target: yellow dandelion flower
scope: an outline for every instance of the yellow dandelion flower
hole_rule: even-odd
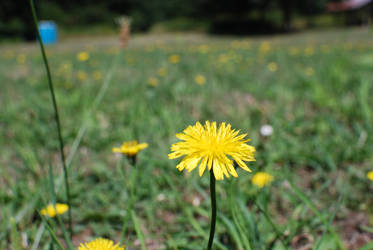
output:
[[[4,56],[6,59],[10,59],[13,58],[14,54],[15,53],[11,50],[7,50],[4,54]]]
[[[140,143],[139,145],[138,141],[134,140],[134,141],[123,142],[123,143],[120,147],[116,147],[112,148],[112,152],[117,153],[121,153],[129,157],[133,157],[133,156],[137,155],[138,152],[148,147],[148,144],[146,143]]]
[[[169,62],[174,63],[172,64],[176,64],[179,63],[180,59],[180,56],[176,54],[174,54],[169,57]]]
[[[292,56],[295,56],[299,54],[299,49],[295,47],[291,47],[289,50],[289,54]]]
[[[166,76],[167,72],[165,68],[160,68],[157,73],[158,73],[158,75],[162,77]]]
[[[203,54],[207,53],[209,49],[208,45],[204,44],[203,44],[199,46],[199,52]]]
[[[277,63],[273,62],[272,62],[268,64],[268,69],[272,72],[276,72],[278,70],[278,66]]]
[[[269,52],[271,48],[271,46],[269,42],[268,41],[264,41],[260,44],[259,49],[259,53],[261,54],[265,54]]]
[[[189,126],[181,133],[176,134],[176,137],[184,141],[175,143],[171,147],[172,153],[168,154],[169,159],[173,159],[185,156],[177,166],[177,170],[181,171],[185,169],[190,172],[199,165],[199,175],[202,176],[207,166],[209,171],[212,169],[216,180],[224,180],[224,175],[229,178],[229,172],[233,177],[238,177],[237,173],[234,167],[234,161],[242,168],[247,171],[251,171],[244,161],[255,161],[254,152],[255,154],[255,148],[245,143],[249,141],[249,139],[245,139],[246,134],[238,135],[239,131],[231,129],[231,124],[221,123],[218,129],[216,122],[212,122],[206,121],[204,127],[198,122],[193,126]]]
[[[221,64],[227,63],[229,59],[228,55],[224,54],[220,54],[218,59],[219,63],[223,63]]]
[[[50,204],[48,205],[40,211],[41,214],[52,218],[56,216],[57,215],[63,214],[67,212],[69,208],[67,204],[57,203],[56,202],[55,208],[53,204]]]
[[[119,243],[115,244],[112,240],[105,239],[103,238],[99,238],[86,243],[81,243],[78,249],[79,250],[124,250],[125,248],[125,246],[120,246],[120,244]]]
[[[263,187],[268,185],[273,181],[274,177],[271,175],[265,172],[259,172],[255,174],[252,179],[252,184],[253,184],[259,187],[259,188],[263,188]]]
[[[204,76],[200,74],[199,74],[195,76],[195,83],[199,85],[201,85],[205,84],[206,80]]]
[[[149,77],[148,80],[148,85],[153,86],[151,87],[156,87],[158,84],[158,79],[154,77]]]
[[[373,181],[373,171],[371,171],[367,173],[367,176],[369,180]]]
[[[304,54],[307,56],[311,56],[315,53],[315,49],[312,47],[308,47],[304,49]]]
[[[93,73],[93,79],[97,81],[102,79],[102,77],[103,77],[101,72],[100,71],[96,71],[94,72]]]
[[[305,72],[307,76],[313,76],[315,72],[313,68],[311,67],[307,67],[309,68],[306,68]]]
[[[78,71],[76,74],[76,75],[78,79],[78,80],[83,81],[87,79],[87,77],[88,77],[86,72],[82,71]]]
[[[81,51],[83,52],[79,52],[77,55],[77,59],[80,61],[87,61],[89,58],[89,53],[85,51]]]
[[[25,64],[26,60],[26,55],[24,54],[19,54],[16,59],[18,64]]]

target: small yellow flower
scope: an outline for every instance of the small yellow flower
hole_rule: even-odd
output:
[[[138,141],[134,140],[134,141],[123,142],[123,143],[120,147],[116,147],[112,148],[112,152],[117,153],[121,153],[129,157],[133,157],[133,156],[137,155],[138,152],[148,147],[148,144],[146,143],[140,143],[139,145]]]
[[[272,72],[276,72],[278,70],[278,66],[277,63],[273,62],[272,62],[268,64],[268,69]]]
[[[26,56],[23,54],[19,54],[16,59],[18,64],[25,64],[26,60]]]
[[[169,159],[173,159],[185,156],[176,168],[180,171],[185,169],[190,172],[199,165],[199,175],[202,176],[207,166],[209,171],[212,169],[216,180],[224,180],[224,175],[229,178],[230,174],[235,177],[238,177],[237,173],[234,167],[234,161],[243,169],[249,172],[251,171],[244,161],[255,161],[254,152],[255,154],[255,148],[245,143],[249,141],[249,139],[245,139],[246,134],[238,135],[239,131],[232,129],[230,124],[226,125],[223,121],[218,128],[216,122],[212,122],[206,121],[203,127],[198,121],[194,126],[189,126],[181,133],[176,134],[176,137],[184,141],[175,143],[171,147],[172,153],[168,154]]]
[[[148,85],[153,86],[151,87],[156,87],[158,84],[158,79],[154,77],[149,77],[148,80]]]
[[[307,76],[313,76],[315,72],[313,68],[311,67],[307,67],[309,68],[306,68],[305,72]]]
[[[259,187],[259,188],[263,188],[263,187],[268,185],[273,181],[274,177],[271,175],[265,172],[259,172],[255,174],[252,179],[252,184],[253,184]]]
[[[10,59],[13,58],[14,54],[15,53],[11,50],[7,50],[4,54],[4,56],[6,59]]]
[[[180,56],[176,54],[174,54],[169,57],[169,62],[174,63],[172,64],[176,64],[179,63],[180,59]]]
[[[307,56],[311,56],[315,53],[315,49],[312,47],[308,47],[304,49],[304,54]]]
[[[78,80],[83,81],[87,79],[87,77],[88,77],[86,72],[82,71],[78,71],[76,74],[76,75],[78,79]]]
[[[204,76],[200,74],[199,74],[195,76],[195,83],[199,85],[201,85],[205,84],[206,80]]]
[[[228,62],[229,61],[229,57],[225,54],[220,54],[218,59],[219,63],[222,63],[223,64]]]
[[[78,249],[79,250],[124,250],[125,248],[125,246],[120,246],[120,244],[119,243],[115,244],[112,240],[105,239],[103,238],[99,238],[86,243],[81,243]]]
[[[102,73],[100,71],[96,71],[94,72],[93,73],[93,79],[97,81],[102,79]]]
[[[77,55],[77,59],[80,61],[87,61],[89,58],[89,53],[85,51],[81,51],[83,52],[79,52]]]
[[[295,47],[291,47],[289,50],[289,54],[292,56],[295,56],[299,54],[299,49]]]
[[[209,48],[208,45],[204,44],[203,44],[199,46],[199,49],[200,53],[204,54],[208,52]]]
[[[368,179],[372,181],[373,181],[373,171],[369,171],[367,174]]]
[[[269,52],[271,48],[271,46],[269,42],[268,41],[264,41],[260,44],[259,49],[259,53],[261,54],[265,54]]]
[[[63,214],[67,212],[69,208],[67,204],[56,203],[56,204],[55,208],[53,204],[50,204],[48,205],[40,211],[41,214],[52,218],[56,216],[57,215]]]
[[[158,75],[162,77],[166,76],[167,72],[165,68],[160,68],[157,73],[158,73]]]

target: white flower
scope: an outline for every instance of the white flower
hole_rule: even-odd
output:
[[[267,137],[265,136],[269,136],[272,135],[273,131],[273,127],[270,125],[266,124],[262,126],[261,125],[260,132],[261,135]]]

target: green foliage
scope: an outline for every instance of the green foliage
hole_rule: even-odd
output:
[[[71,183],[74,228],[78,240],[85,240],[100,236],[119,240],[123,231],[123,243],[134,249],[140,249],[142,244],[149,249],[200,249],[204,247],[208,236],[210,205],[208,194],[208,176],[199,177],[197,173],[179,173],[175,167],[178,162],[168,160],[169,146],[176,141],[175,134],[196,121],[213,120],[230,122],[233,127],[247,133],[257,151],[257,162],[249,164],[253,171],[269,171],[275,178],[272,186],[260,190],[251,184],[253,174],[238,170],[239,178],[217,182],[218,218],[214,248],[222,249],[291,249],[300,237],[306,235],[312,240],[311,245],[320,249],[340,249],[340,241],[346,239],[348,232],[343,225],[350,225],[350,219],[362,213],[366,227],[356,226],[355,234],[369,235],[372,225],[368,218],[373,214],[372,183],[365,176],[373,164],[372,117],[372,60],[373,50],[370,33],[362,29],[299,34],[290,37],[242,38],[221,38],[182,34],[173,36],[142,36],[131,41],[131,46],[121,53],[106,39],[77,40],[47,48],[56,87],[57,99],[60,109]],[[65,201],[59,164],[52,107],[44,105],[50,101],[41,57],[34,47],[28,47],[21,51],[18,46],[10,44],[0,50],[0,75],[3,88],[0,94],[0,126],[3,130],[0,134],[0,207],[0,242],[0,248],[5,248],[11,233],[9,218],[14,217],[18,232],[27,234],[30,246],[41,249],[60,245],[65,233],[57,226],[67,222],[66,214],[61,216],[62,223],[43,220],[37,212],[50,200]],[[132,139],[149,143],[149,147],[138,155],[137,178],[130,177],[133,169],[126,160],[115,156],[110,149]],[[262,124],[270,124],[275,132],[269,137],[262,137],[259,131]],[[84,62],[78,61],[75,55],[82,50],[88,51],[90,58]],[[196,85],[194,77],[200,73],[207,79],[204,85]],[[172,65],[168,59],[171,54],[180,55],[180,62]],[[147,85],[148,77],[157,77],[158,85],[154,87]],[[269,42],[269,50],[263,53],[264,41]],[[163,77],[159,75],[160,67],[167,71]],[[54,185],[56,193],[51,192]]]

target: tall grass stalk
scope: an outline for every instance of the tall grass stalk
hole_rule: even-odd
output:
[[[34,24],[41,51],[42,56],[46,70],[48,81],[49,88],[52,100],[57,128],[59,144],[59,148],[60,152],[62,165],[63,167],[65,187],[67,203],[69,207],[68,213],[69,219],[69,226],[70,238],[72,235],[73,230],[72,223],[72,211],[70,195],[69,185],[68,174],[64,152],[64,142],[63,142],[59,115],[58,111],[57,102],[55,96],[54,88],[51,75],[48,61],[38,27],[38,21],[35,8],[34,2],[33,0],[29,0],[33,17]]]

